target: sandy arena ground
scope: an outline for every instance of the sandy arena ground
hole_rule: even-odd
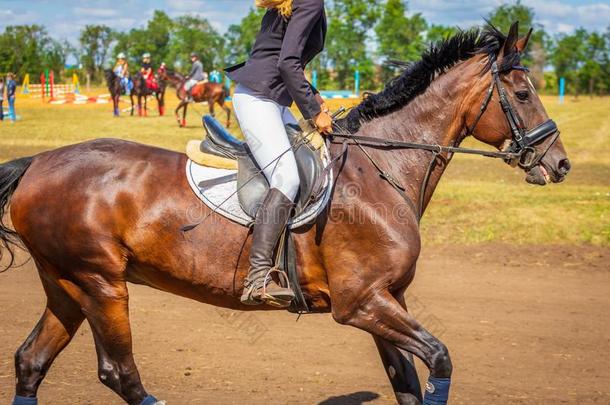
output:
[[[408,294],[411,311],[450,348],[455,369],[450,404],[610,404],[610,327],[608,315],[610,308],[610,249],[587,247],[531,247],[522,249],[508,245],[491,244],[467,247],[433,247],[424,251],[415,282]],[[139,286],[131,286],[131,309],[135,355],[145,385],[149,391],[170,404],[316,404],[333,405],[394,403],[393,396],[371,338],[363,332],[335,324],[329,315],[306,315],[296,322],[296,316],[285,313],[236,313],[211,307]],[[44,296],[32,263],[0,276],[0,404],[10,403],[14,384],[13,354],[37,321],[44,304]],[[120,404],[121,400],[97,381],[95,351],[88,326],[84,325],[73,342],[58,358],[39,392],[40,404]],[[420,379],[428,375],[420,366]]]

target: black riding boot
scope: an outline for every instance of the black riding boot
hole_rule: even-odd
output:
[[[291,289],[282,287],[271,277],[274,264],[274,255],[279,239],[284,231],[295,204],[290,200],[278,189],[272,188],[268,192],[256,215],[253,234],[253,241],[250,253],[250,269],[244,283],[244,289],[241,299],[242,303],[249,305],[267,304],[286,308],[294,298],[294,294]]]

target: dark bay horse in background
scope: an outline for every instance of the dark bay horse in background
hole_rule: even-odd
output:
[[[0,239],[9,253],[12,244],[21,241],[33,257],[48,299],[41,320],[15,355],[17,400],[36,397],[38,388],[57,355],[66,347],[85,319],[90,323],[97,351],[100,381],[131,405],[157,402],[143,387],[133,356],[128,304],[127,282],[141,284],[209,304],[239,310],[271,310],[275,308],[242,306],[239,299],[248,267],[248,255],[251,244],[248,229],[210,212],[191,191],[185,175],[186,155],[126,141],[106,139],[69,146],[0,165],[0,219],[10,200],[10,213],[14,230],[0,226]],[[363,146],[348,148],[336,175],[333,197],[326,210],[315,222],[294,232],[300,281],[310,309],[314,312],[331,312],[336,321],[372,334],[399,404],[419,404],[423,397],[411,355],[419,357],[429,369],[431,385],[426,389],[426,397],[439,383],[448,390],[452,369],[448,348],[410,314],[404,293],[414,278],[420,249],[419,214],[416,208],[424,178],[433,155],[429,150]],[[530,35],[520,39],[514,25],[507,37],[493,28],[463,32],[433,47],[379,93],[370,96],[337,125],[351,129],[353,136],[374,136],[401,141],[456,146],[468,135],[499,150],[516,141],[512,126],[499,101],[509,102],[522,128],[531,131],[550,119],[519,60]],[[527,182],[541,184],[562,182],[571,167],[556,128],[553,137],[546,137],[531,147],[532,163],[524,169]],[[453,154],[439,152],[422,199],[425,209]],[[374,159],[404,185],[403,195],[382,178],[369,159]],[[181,227],[209,215],[204,225],[183,233]],[[336,156],[344,147],[333,142],[330,152]]]
[[[153,96],[157,99],[159,115],[163,117],[165,110],[165,101],[164,101],[167,84],[166,80],[160,75],[155,75],[158,86],[158,89],[154,90],[148,86],[144,77],[140,71],[133,78],[134,87],[132,93],[137,97],[137,107],[139,116],[147,116],[147,99],[149,96]]]
[[[215,117],[215,105],[217,102],[227,115],[226,127],[229,128],[231,119],[231,109],[226,104],[226,99],[229,95],[229,89],[219,83],[206,82],[204,83],[199,83],[191,90],[194,103],[208,102],[209,110],[211,116]],[[184,86],[187,79],[179,73],[168,71],[163,78],[169,82],[176,89],[176,93],[180,102],[175,111],[176,118],[180,127],[186,127],[186,115],[189,102],[189,97]],[[178,114],[182,109],[182,115]]]
[[[107,87],[110,93],[113,104],[113,113],[116,118],[120,115],[120,99],[122,95],[125,95],[125,90],[121,84],[121,79],[116,75],[112,69],[107,69],[105,72],[105,76],[107,84]],[[130,95],[131,109],[131,115],[134,116],[134,104],[133,91]]]

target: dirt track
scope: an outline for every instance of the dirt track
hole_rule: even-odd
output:
[[[503,245],[433,248],[424,252],[408,301],[414,314],[445,342],[451,351],[455,370],[451,398],[453,404],[503,404],[610,403],[610,267],[610,250],[593,248],[526,248],[519,261],[517,248]],[[313,404],[336,405],[371,403],[393,403],[393,396],[371,338],[362,332],[335,324],[329,315],[306,316],[296,323],[295,316],[285,313],[240,314],[214,308],[142,287],[131,286],[131,311],[136,358],[145,385],[149,391],[170,404]],[[37,321],[44,304],[43,293],[32,264],[0,275],[0,404],[10,403],[13,392],[13,354]],[[97,381],[95,353],[89,328],[84,325],[72,343],[56,361],[39,393],[40,404],[120,404],[119,399]],[[538,255],[537,259],[527,263],[522,260]]]

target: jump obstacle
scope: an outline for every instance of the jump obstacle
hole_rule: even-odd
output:
[[[72,76],[72,83],[66,84],[55,84],[55,76],[53,71],[47,70],[40,74],[40,84],[34,84],[30,83],[30,75],[26,74],[24,78],[21,93],[28,96],[41,99],[43,103],[59,105],[64,104],[78,104],[101,103],[108,102],[101,97],[89,97],[80,93],[80,85],[78,77],[75,72]]]

